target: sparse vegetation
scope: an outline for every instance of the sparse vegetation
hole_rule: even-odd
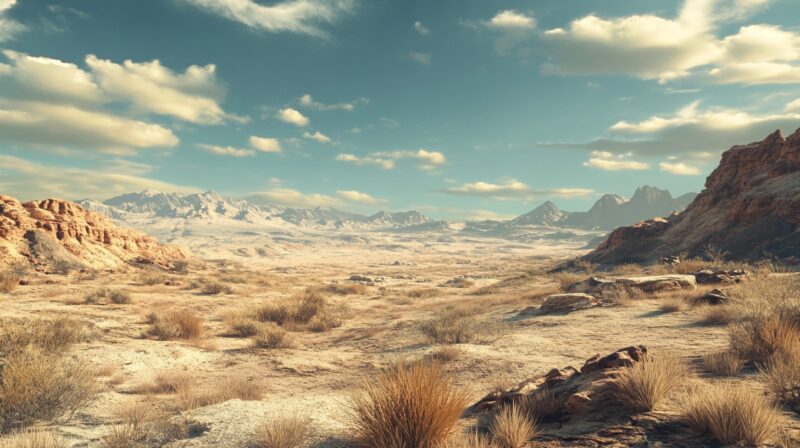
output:
[[[641,361],[623,369],[618,377],[614,380],[614,384],[618,398],[625,405],[636,411],[651,411],[672,392],[682,385],[687,375],[687,370],[684,361],[672,355],[665,354],[660,356],[647,356]]]
[[[439,364],[427,362],[400,363],[363,381],[361,391],[351,398],[349,413],[352,428],[360,447],[435,448],[445,443],[453,434],[468,399],[466,391],[455,386],[453,379],[442,370]]]
[[[444,362],[444,363],[457,361],[461,357],[463,353],[459,348],[452,346],[443,346],[432,352],[428,356],[429,359],[436,361]]]
[[[729,328],[730,343],[732,350],[738,353],[741,357],[754,361],[766,361],[776,354],[787,353],[800,346],[800,326],[794,320],[783,314],[776,314],[765,316],[759,316],[734,325]]]
[[[433,319],[423,323],[420,327],[421,331],[432,343],[449,344],[458,344],[476,342],[484,342],[499,335],[501,329],[500,324],[482,319],[476,315],[477,310],[473,308],[459,307],[452,309],[444,310]]]
[[[341,326],[347,309],[342,305],[332,306],[319,288],[307,288],[302,292],[286,302],[265,304],[255,312],[255,317],[262,322],[271,322],[283,326],[288,325],[295,326],[306,325],[311,331],[324,331]]]
[[[562,412],[564,404],[564,399],[559,397],[546,387],[538,389],[520,400],[518,404],[520,408],[528,417],[530,421],[537,422],[557,415]]]
[[[268,421],[262,424],[256,429],[255,442],[256,446],[260,448],[299,448],[304,445],[310,433],[311,423],[310,419],[306,416],[295,412]]]
[[[740,313],[737,308],[731,305],[704,305],[696,309],[700,317],[700,323],[704,325],[713,326],[721,326],[728,325],[741,319]]]
[[[209,295],[231,294],[234,292],[230,286],[226,285],[220,281],[215,280],[207,279],[200,286],[200,290],[202,294]]]
[[[574,284],[583,280],[585,276],[570,272],[566,271],[561,271],[553,274],[553,278],[558,285],[561,292],[567,292],[570,286]]]
[[[11,434],[9,436],[0,438],[0,448],[67,448],[68,444],[62,439],[50,432],[26,430]]]
[[[88,293],[84,297],[84,303],[89,304],[102,304],[106,303],[121,304],[130,304],[132,300],[130,293],[123,290],[114,290],[107,288],[100,288]]]
[[[191,311],[185,310],[177,310],[164,313],[151,313],[148,319],[152,325],[149,334],[162,340],[187,339],[192,339],[199,338],[203,335],[204,329],[204,320]]]
[[[250,337],[255,335],[259,332],[260,323],[256,321],[247,313],[243,313],[239,312],[228,315],[225,319],[225,322],[228,328],[227,335],[237,337]]]
[[[346,296],[349,295],[363,295],[367,293],[368,289],[365,285],[357,283],[344,284],[340,283],[331,283],[321,288],[321,290],[325,292],[330,294]]]
[[[156,272],[150,271],[144,271],[139,275],[139,280],[142,285],[148,286],[152,286],[164,284],[167,280],[167,277],[164,275]]]
[[[796,410],[800,411],[800,347],[795,347],[791,351],[774,355],[760,370],[766,384],[769,389],[778,400]]]
[[[254,348],[271,349],[279,349],[292,348],[295,344],[285,329],[274,323],[270,322],[265,322],[260,325],[256,334],[252,338]]]
[[[685,419],[698,432],[711,434],[718,442],[727,445],[742,443],[752,446],[757,446],[774,439],[778,433],[781,417],[776,407],[762,396],[743,385],[706,385],[687,396],[685,406]]]
[[[19,285],[21,278],[18,274],[11,272],[2,272],[0,275],[0,292],[6,293],[10,293],[14,291]]]
[[[712,373],[724,376],[731,377],[736,376],[741,370],[744,364],[744,362],[738,354],[729,350],[719,352],[703,354],[702,359],[707,370]]]
[[[678,296],[674,296],[663,299],[659,305],[659,310],[664,313],[670,313],[677,312],[685,310],[688,306],[686,302],[682,297]]]
[[[493,442],[501,448],[523,448],[537,433],[535,424],[521,408],[515,405],[509,405],[502,407],[495,416],[490,428],[493,438]]]
[[[47,353],[60,354],[66,351],[74,344],[87,339],[86,328],[82,322],[69,318],[64,317],[50,320],[46,319],[25,320],[17,319],[8,319],[0,320],[0,353],[8,356],[31,347],[38,348]]]

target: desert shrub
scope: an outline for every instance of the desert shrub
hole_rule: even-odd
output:
[[[438,363],[418,362],[414,363],[400,363],[362,381],[361,391],[351,397],[348,416],[359,446],[371,447],[414,448],[437,448],[452,436],[469,397],[465,390],[456,387],[452,378],[444,372]]]
[[[129,292],[121,290],[114,290],[109,297],[110,301],[115,304],[130,304],[132,300]]]
[[[187,310],[177,310],[160,314],[156,313],[150,315],[152,326],[149,332],[152,336],[156,337],[162,340],[185,339],[192,339],[202,337],[204,330],[204,320],[191,311]]]
[[[84,296],[84,303],[89,304],[101,304],[105,303],[124,304],[129,304],[132,300],[129,292],[122,290],[114,290],[107,288],[101,288],[90,292]]]
[[[285,329],[274,323],[270,322],[265,322],[260,325],[257,332],[252,338],[254,348],[273,349],[279,349],[292,348],[295,344]]]
[[[367,293],[368,289],[365,285],[356,283],[346,284],[336,283],[332,283],[320,288],[325,292],[330,294],[346,296],[347,295],[363,295]]]
[[[311,427],[311,421],[307,416],[296,413],[290,413],[290,414],[270,420],[262,424],[257,427],[254,442],[257,447],[262,448],[299,448],[303,446],[308,438]]]
[[[302,292],[296,295],[288,301],[279,303],[268,303],[256,310],[255,315],[260,322],[270,322],[280,325],[307,325],[312,331],[325,331],[342,325],[347,309],[344,305],[334,306],[330,304],[320,289],[316,288],[307,288]]]
[[[570,272],[566,271],[561,271],[553,274],[553,278],[559,287],[562,292],[567,292],[570,286],[583,280],[584,276]]]
[[[190,265],[188,261],[184,260],[178,260],[173,263],[172,270],[175,272],[183,274],[188,273],[189,267]]]
[[[727,385],[707,385],[687,395],[684,407],[684,415],[687,422],[700,433],[709,433],[719,442],[726,445],[742,443],[752,446],[760,445],[776,437],[781,418],[780,414],[776,407],[761,395],[742,385],[735,386]]]
[[[200,286],[200,290],[202,294],[209,295],[231,294],[233,292],[232,288],[219,281],[210,279],[203,282]]]
[[[166,412],[159,408],[150,400],[136,400],[124,404],[114,412],[120,423],[111,427],[108,433],[104,435],[99,444],[100,448],[141,448],[153,446],[161,447],[169,443],[187,437],[193,430],[191,422],[183,419],[174,419]]]
[[[534,422],[531,421],[526,413],[522,409],[515,405],[511,405],[502,407],[495,416],[490,428],[493,438],[493,443],[502,448],[523,448],[537,433]]]
[[[7,293],[14,291],[19,285],[21,278],[18,274],[10,272],[2,272],[0,275],[0,292]]]
[[[703,325],[714,326],[721,326],[728,325],[741,319],[741,315],[740,311],[737,307],[730,305],[704,305],[697,308],[697,312],[700,316],[699,323]]]
[[[192,388],[196,385],[197,381],[196,377],[192,374],[183,370],[167,370],[158,373],[149,381],[134,388],[134,392],[142,394],[158,394],[175,393],[179,391]]]
[[[686,302],[682,297],[678,296],[674,296],[663,299],[659,305],[659,311],[666,313],[671,313],[685,310],[688,306]]]
[[[3,357],[2,376],[0,386],[0,433],[5,433],[12,429],[23,428],[39,420],[54,420],[69,416],[88,401],[95,393],[94,374],[79,363],[65,357],[48,353],[36,347],[29,347]]]
[[[672,392],[683,384],[687,376],[687,370],[684,361],[672,355],[662,355],[660,356],[649,356],[623,369],[614,381],[614,386],[618,399],[625,405],[636,411],[651,411]]]
[[[764,365],[760,369],[761,373],[768,388],[779,400],[796,410],[800,410],[800,346],[788,352],[776,354]]]
[[[62,439],[50,432],[26,430],[14,433],[5,437],[0,437],[0,448],[68,448],[68,444]]]
[[[730,350],[720,352],[703,354],[702,359],[706,368],[709,372],[725,376],[732,377],[737,375],[743,367],[744,363],[740,356],[737,353]]]
[[[428,298],[437,296],[440,294],[440,290],[433,288],[422,288],[416,289],[406,291],[405,295],[410,298]]]
[[[453,362],[458,360],[462,356],[463,352],[459,348],[452,346],[444,346],[430,353],[427,357],[432,360],[436,361],[445,362]]]
[[[461,307],[442,311],[435,319],[420,324],[420,330],[432,343],[453,344],[469,343],[474,341],[483,342],[500,333],[500,324],[479,319],[476,315],[475,309]]]
[[[754,361],[765,361],[777,353],[787,353],[800,347],[800,325],[793,320],[782,314],[776,314],[765,316],[759,316],[734,325],[729,328],[730,348],[744,358]]]
[[[308,323],[309,330],[317,332],[323,332],[335,328],[341,327],[344,320],[344,312],[340,310],[328,308],[316,314]]]
[[[227,335],[238,337],[250,337],[258,333],[260,322],[255,321],[248,313],[235,313],[225,317],[225,322],[228,328]]]
[[[175,395],[175,402],[180,410],[187,411],[235,399],[250,401],[259,400],[263,394],[263,388],[260,383],[248,380],[242,377],[235,376],[220,379],[205,387],[197,387],[193,385],[189,385],[176,390]]]
[[[44,319],[22,320],[9,319],[0,321],[0,354],[11,355],[29,347],[34,347],[49,353],[63,353],[75,343],[83,341],[88,338],[85,325],[81,322],[70,318],[63,317],[50,320]]]
[[[167,277],[162,274],[156,272],[148,271],[144,271],[139,275],[139,280],[142,285],[148,286],[152,286],[164,284],[167,280]]]

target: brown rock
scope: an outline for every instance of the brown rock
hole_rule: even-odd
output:
[[[723,154],[719,166],[707,179],[705,188],[684,212],[666,219],[654,219],[614,230],[605,242],[586,257],[590,261],[600,263],[647,262],[685,251],[694,256],[701,254],[707,245],[726,251],[734,258],[757,258],[770,255],[782,258],[796,257],[800,250],[800,130],[787,139],[778,131],[760,142],[734,147]]]
[[[593,307],[598,305],[597,301],[592,295],[580,293],[570,293],[566,294],[559,294],[548,296],[544,301],[539,309],[540,314],[567,313]]]
[[[727,271],[723,270],[718,271],[706,270],[702,270],[695,273],[694,275],[698,284],[710,284],[733,283],[738,283],[747,277],[747,273],[741,270],[731,270]]]
[[[697,287],[697,282],[694,275],[664,275],[658,276],[623,277],[612,279],[608,279],[593,277],[578,283],[571,285],[567,290],[572,293],[581,293],[590,294],[596,297],[601,298],[614,295],[621,291],[625,291],[636,290],[648,293],[673,290],[686,289],[693,289]]]
[[[728,302],[729,298],[723,291],[718,289],[715,289],[693,300],[696,303],[702,303],[714,305],[719,305],[724,304]]]

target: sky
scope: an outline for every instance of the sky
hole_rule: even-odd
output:
[[[435,217],[449,219],[509,218],[522,213],[549,199],[565,210],[585,210],[605,192],[630,196],[639,184],[667,188],[675,195],[700,191],[723,151],[734,145],[760,140],[779,127],[788,136],[800,125],[800,13],[795,0],[436,0],[0,0],[0,193],[26,200],[46,197],[106,199],[120,194],[148,189],[172,192],[216,191],[233,197],[297,207],[331,207],[360,212],[416,209]]]

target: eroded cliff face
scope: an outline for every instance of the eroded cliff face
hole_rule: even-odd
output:
[[[0,267],[27,262],[43,270],[54,263],[65,262],[96,268],[113,268],[134,260],[167,266],[175,261],[186,259],[187,253],[179,248],[159,243],[156,239],[138,231],[119,228],[104,216],[86,210],[77,204],[63,200],[51,199],[23,203],[11,197],[0,195]]]
[[[663,256],[686,252],[692,255],[700,254],[707,245],[729,252],[732,257],[741,258],[777,257],[785,258],[800,256],[800,129],[787,139],[778,130],[761,142],[734,147],[723,154],[719,166],[707,179],[704,189],[684,212],[664,219],[648,220],[632,226],[619,228],[612,232],[607,240],[586,257],[600,263],[643,262],[651,261]]]

